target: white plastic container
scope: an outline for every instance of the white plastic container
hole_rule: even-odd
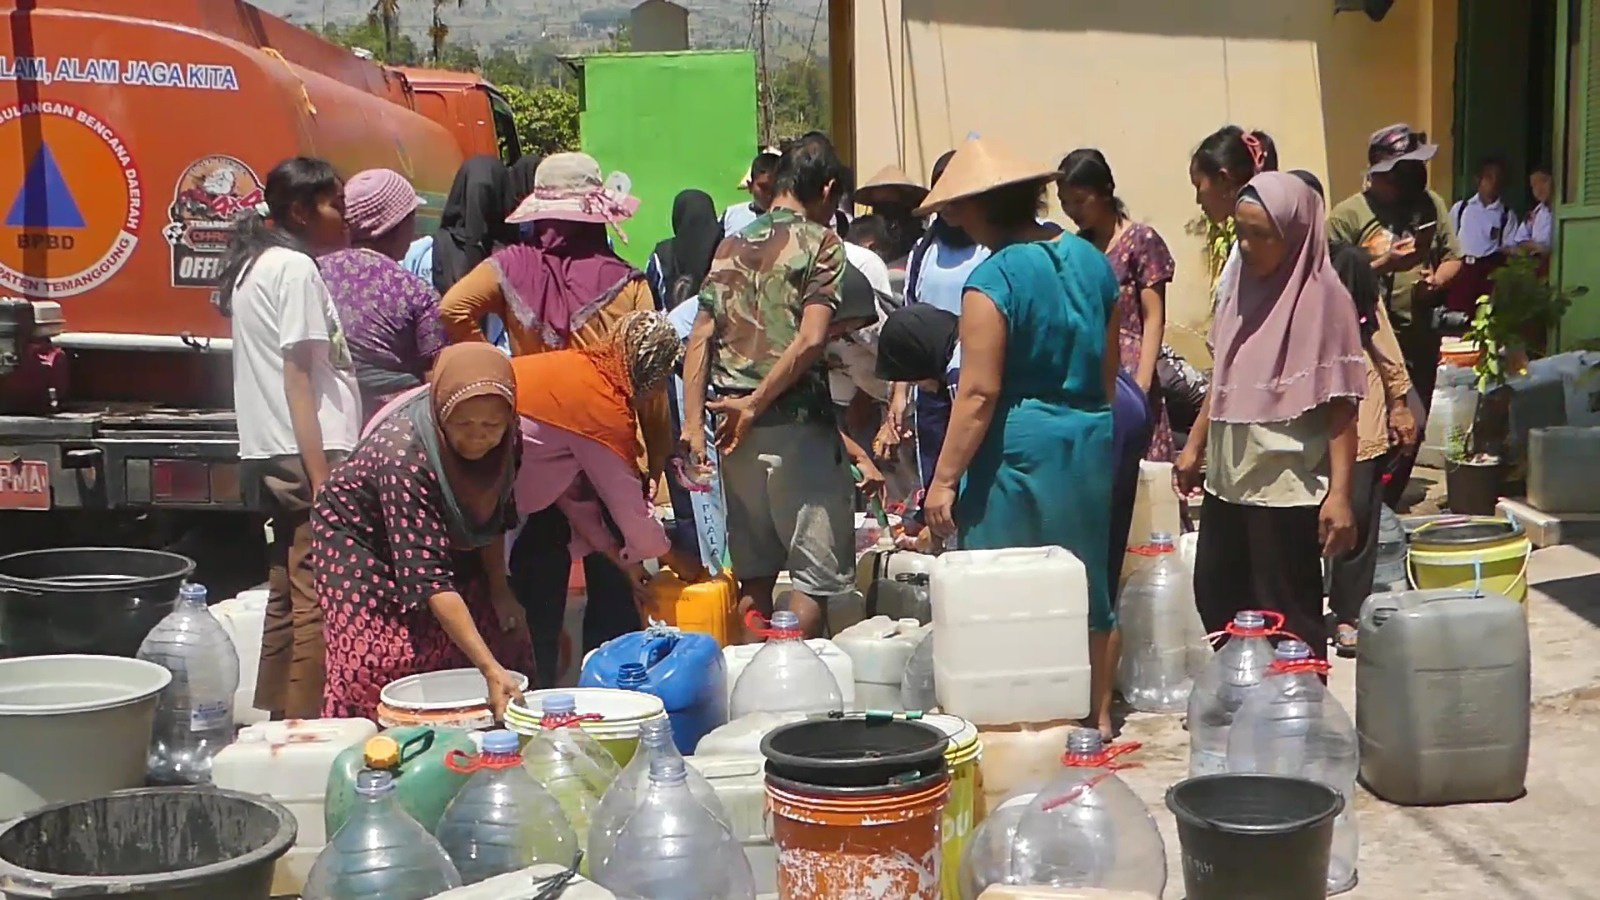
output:
[[[907,665],[924,635],[923,626],[914,618],[895,620],[884,615],[863,621],[836,635],[835,643],[852,661],[854,669],[855,695],[853,708],[860,710],[899,711],[903,709],[902,685]]]
[[[1011,794],[1029,787],[1037,788],[1059,773],[1068,735],[1079,726],[1076,722],[1017,726],[1003,730],[981,730],[979,738],[984,751],[979,765],[982,776],[982,810],[994,810]]]
[[[750,714],[722,725],[703,736],[696,748],[696,755],[703,757],[712,756],[761,756],[760,744],[765,735],[780,726],[805,719],[805,714],[789,712],[784,713],[764,712]]]
[[[298,895],[315,860],[327,842],[325,830],[325,796],[330,772],[338,755],[378,733],[374,723],[364,719],[317,719],[262,722],[242,729],[234,743],[220,750],[213,763],[212,776],[214,786],[268,796],[287,807],[297,818],[298,832],[295,846],[277,862],[272,895]]]
[[[845,709],[853,709],[855,700],[854,666],[852,660],[830,639],[813,639],[805,642],[819,656],[832,672],[839,685]],[[727,671],[727,687],[730,700],[739,676],[762,647],[761,643],[741,645],[732,645],[722,648]]]
[[[1455,442],[1459,446],[1463,436],[1470,432],[1475,418],[1479,396],[1475,386],[1475,376],[1471,369],[1443,364],[1438,371],[1438,377],[1424,430],[1424,434],[1418,457],[1418,465],[1441,467]]]
[[[1131,549],[1145,542],[1150,535],[1157,532],[1176,535],[1181,532],[1179,499],[1173,488],[1173,467],[1172,463],[1141,460],[1139,478],[1129,533],[1128,550],[1124,555],[1120,577],[1124,582],[1135,574],[1150,559],[1131,552]]]
[[[765,758],[758,754],[752,755],[696,755],[685,759],[711,784],[732,822],[734,833],[750,863],[758,896],[777,892],[777,850],[767,831],[766,816]]]
[[[1083,563],[1062,547],[954,551],[938,558],[931,577],[936,688],[942,711],[982,726],[1081,719],[1090,712],[1090,682],[1088,648],[1088,581]]]
[[[1555,427],[1532,429],[1529,434],[1527,491],[1529,503],[1543,513],[1600,513],[1600,479],[1594,479],[1594,465],[1600,458],[1600,427]]]
[[[266,721],[271,717],[267,711],[254,708],[253,704],[261,654],[268,590],[263,587],[245,591],[234,597],[212,605],[208,609],[220,623],[234,645],[240,664],[239,686],[235,694],[234,717],[236,724],[247,725]]]

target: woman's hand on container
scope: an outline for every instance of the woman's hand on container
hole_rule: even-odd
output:
[[[496,663],[483,673],[488,686],[488,700],[494,719],[498,722],[503,722],[507,705],[514,700],[520,704],[524,701],[520,681]]]
[[[1180,497],[1191,498],[1199,495],[1203,484],[1203,473],[1201,453],[1192,445],[1186,447],[1179,455],[1173,466],[1173,488]]]
[[[934,534],[941,538],[946,538],[955,533],[955,522],[953,516],[953,510],[956,498],[956,492],[954,488],[936,481],[929,488],[924,498],[923,511],[925,521]]]
[[[1348,498],[1338,493],[1330,493],[1321,506],[1319,513],[1319,535],[1322,545],[1323,558],[1331,559],[1341,556],[1355,546],[1357,536],[1354,514]]]

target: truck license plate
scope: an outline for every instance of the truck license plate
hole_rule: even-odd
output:
[[[19,460],[7,463],[0,461],[0,510],[50,510],[52,501],[49,463],[41,461]]]

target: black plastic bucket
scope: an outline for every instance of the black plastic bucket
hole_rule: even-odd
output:
[[[0,657],[79,654],[133,657],[150,629],[172,610],[181,584],[195,571],[195,561],[179,554],[156,550],[125,548],[65,548],[24,552],[0,557]]]
[[[904,784],[943,774],[947,768],[945,754],[949,738],[938,728],[916,721],[872,716],[806,720],[782,726],[764,736],[760,749],[767,761],[767,774],[813,788],[880,789],[887,785]]]
[[[293,846],[297,836],[296,820],[285,807],[265,797],[205,787],[135,789],[89,800],[46,806],[0,829],[0,895],[11,898],[78,897],[138,897],[147,900],[266,900],[271,894],[275,862]]]
[[[1165,801],[1177,822],[1187,900],[1323,900],[1327,895],[1327,879],[1335,818],[1342,812],[1345,802],[1339,791],[1312,780],[1257,774],[1223,774],[1191,778],[1169,788]]]

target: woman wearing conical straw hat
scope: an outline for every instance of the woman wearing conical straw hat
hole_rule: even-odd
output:
[[[1062,545],[1086,566],[1089,585],[1093,711],[1092,724],[1109,736],[1114,622],[1106,579],[1111,506],[1112,408],[1118,365],[1115,307],[1119,288],[1108,261],[1092,244],[1039,222],[1046,189],[1058,175],[1052,165],[1021,158],[989,141],[973,138],[960,147],[918,214],[937,212],[993,252],[966,281],[960,320],[961,373],[949,425],[925,502],[926,519],[937,534],[955,533],[963,550]]]

